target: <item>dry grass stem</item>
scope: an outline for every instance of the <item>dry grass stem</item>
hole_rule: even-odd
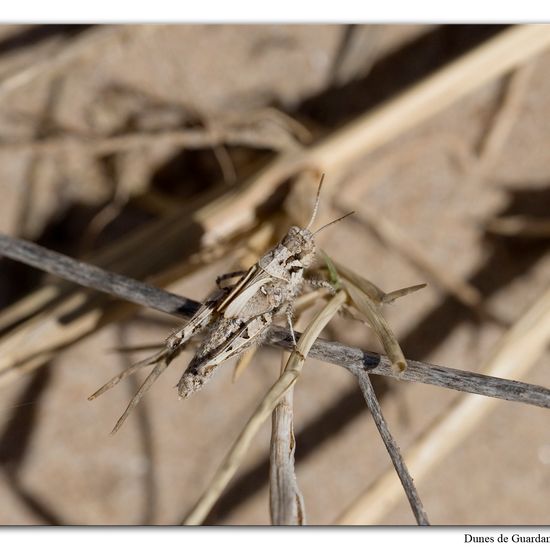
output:
[[[381,305],[384,301],[386,294],[383,290],[378,287],[373,283],[349,269],[345,266],[333,260],[324,252],[324,257],[328,260],[327,264],[330,271],[337,270],[335,275],[337,279],[344,278],[351,283],[367,296],[371,301],[377,305]],[[330,277],[335,277],[332,273]]]
[[[380,306],[385,303],[390,303],[398,298],[425,287],[424,283],[398,290],[387,294],[371,282],[362,277],[338,263],[331,261],[328,265],[332,264],[342,278],[341,280],[354,306],[365,318],[369,325],[375,332],[391,361],[393,372],[398,374],[405,370],[407,365],[403,352],[391,328],[381,313]]]
[[[272,431],[270,451],[270,513],[272,525],[304,525],[306,521],[305,509],[303,497],[299,489],[294,466],[295,442],[293,420],[293,388],[290,388],[284,395],[272,413]]]
[[[305,507],[303,497],[299,489],[295,472],[295,444],[293,418],[293,387],[283,397],[272,413],[272,432],[270,452],[270,512],[272,525],[306,525]],[[294,310],[296,321],[299,314],[315,303],[320,296],[326,296],[326,289],[319,289],[300,296],[294,305]],[[285,354],[281,357],[284,361]]]
[[[404,355],[398,342],[390,326],[381,314],[380,309],[364,292],[351,282],[344,280],[344,286],[357,310],[364,315],[369,324],[375,332],[391,361],[392,370],[397,374],[405,370],[407,365]]]
[[[383,298],[383,304],[387,305],[391,304],[396,300],[400,298],[408,295],[423,289],[428,285],[425,282],[420,284],[414,285],[386,293]]]
[[[523,377],[545,352],[550,341],[550,290],[548,290],[499,341],[491,354],[484,363],[483,370],[487,375],[510,378]],[[497,401],[485,399],[478,395],[466,395],[461,398],[459,402],[406,452],[405,459],[418,482],[440,461],[458,445],[478,426],[480,421],[495,407]],[[339,524],[358,525],[379,523],[398,501],[401,487],[392,470],[383,475],[357,499],[338,519]]]
[[[204,493],[184,520],[183,523],[187,525],[197,525],[202,523],[233,476],[246,453],[253,438],[260,427],[267,419],[283,396],[294,384],[302,369],[305,359],[318,336],[323,329],[345,302],[346,298],[345,293],[341,291],[332,298],[310,323],[298,341],[297,348],[291,355],[283,373],[265,396],[235,442]]]
[[[415,486],[412,478],[402,457],[396,442],[390,432],[381,410],[380,405],[374,391],[369,375],[365,371],[358,374],[359,384],[373,418],[391,459],[400,481],[405,492],[418,525],[429,525],[429,521]]]

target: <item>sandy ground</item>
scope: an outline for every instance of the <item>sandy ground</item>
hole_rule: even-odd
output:
[[[109,350],[115,346],[160,342],[170,332],[174,319],[144,312],[106,327],[58,354],[47,366],[0,389],[0,524],[171,524],[180,521],[205,488],[237,434],[278,372],[280,359],[277,351],[265,348],[239,381],[231,384],[232,366],[227,364],[203,392],[182,403],[173,388],[189,356],[183,356],[154,387],[125,427],[113,438],[108,434],[137,384],[129,381],[90,404],[86,398],[130,360]],[[172,26],[162,29],[138,28],[90,53],[55,80],[46,74],[5,97],[0,108],[1,140],[30,140],[47,131],[52,118],[59,128],[77,132],[115,128],[124,113],[143,113],[143,100],[109,104],[105,89],[137,90],[164,104],[184,105],[191,119],[198,113],[207,120],[273,105],[300,118],[318,133],[328,132],[432,69],[488,31],[477,29],[441,29],[425,26],[390,26],[369,35],[358,56],[340,57],[348,28],[341,26]],[[550,273],[548,240],[487,239],[482,222],[501,213],[543,216],[550,212],[550,124],[550,53],[538,58],[509,135],[486,179],[480,182],[461,166],[460,150],[474,156],[498,107],[506,80],[493,82],[353,166],[338,192],[367,204],[406,232],[439,265],[477,287],[492,310],[510,324],[545,290]],[[548,410],[502,401],[417,487],[433,524],[549,524],[550,438]],[[305,499],[308,524],[332,524],[343,510],[391,464],[353,378],[343,369],[310,360],[295,391],[297,477]],[[41,241],[73,254],[86,213],[113,195],[113,180],[85,155],[34,156],[31,151],[3,152],[0,146],[0,231]],[[480,321],[434,283],[386,310],[407,357],[477,371],[503,329]],[[319,237],[322,248],[388,291],[425,281],[427,276],[383,244],[357,219],[349,219]],[[256,438],[243,466],[209,518],[209,524],[269,524],[268,468],[269,428],[266,424]],[[384,415],[404,452],[460,397],[455,392],[415,383],[380,383]],[[167,165],[181,179],[184,197],[187,187],[199,194],[207,169],[199,161],[173,165],[174,147],[152,147],[127,156],[124,170],[119,167],[120,185],[139,195]],[[12,38],[30,30],[22,27],[2,27],[0,34],[0,76],[4,79],[39,55],[49,56],[72,38],[54,33],[19,44]],[[185,278],[176,288],[183,295],[201,300],[217,274],[231,268],[231,257],[224,257],[199,273]],[[336,321],[326,336],[367,349],[380,350],[375,339],[363,326],[345,319]],[[1,297],[6,305],[34,283],[28,272],[3,265]],[[385,525],[411,524],[415,521],[404,497],[382,520]],[[526,375],[525,381],[550,387],[549,354]],[[169,108],[150,124],[174,124]],[[327,205],[323,220],[340,211]]]

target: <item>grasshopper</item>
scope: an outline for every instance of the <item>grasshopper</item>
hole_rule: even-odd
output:
[[[313,212],[308,224],[304,229],[293,225],[279,244],[269,251],[255,264],[245,272],[233,272],[218,277],[216,281],[218,288],[187,323],[168,337],[163,348],[157,353],[132,366],[113,378],[91,396],[90,400],[94,399],[140,368],[155,365],[153,369],[129,404],[113,429],[113,433],[117,431],[145,393],[168,366],[183,350],[186,343],[193,337],[203,332],[208,333],[176,386],[180,397],[185,398],[198,390],[210,379],[217,367],[228,359],[239,355],[253,345],[260,345],[277,316],[285,314],[295,346],[296,341],[292,323],[292,304],[301,291],[305,281],[304,272],[315,260],[315,234],[351,214],[347,214],[323,226],[313,233],[310,229],[317,215],[322,184],[322,178],[318,188]],[[240,277],[234,285],[224,286],[222,282]]]

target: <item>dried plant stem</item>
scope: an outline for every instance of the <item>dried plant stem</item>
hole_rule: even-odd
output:
[[[293,419],[293,388],[290,388],[285,394],[272,413],[272,430],[270,452],[270,506],[271,524],[276,525],[306,525],[305,507],[303,497],[299,489],[295,472],[295,443]],[[313,291],[302,296],[299,305],[295,301],[294,308],[295,315],[312,305],[313,301],[319,297],[319,291]],[[283,362],[286,353],[282,355]],[[284,370],[285,361],[282,365]],[[322,289],[325,294],[326,289]]]
[[[501,377],[521,377],[531,368],[545,351],[550,341],[550,289],[544,294],[499,341],[491,354],[484,363],[483,370],[488,374]],[[456,405],[408,450],[405,455],[406,462],[418,481],[431,471],[434,465],[461,443],[464,439],[494,407],[497,402],[474,395],[468,395],[462,397]],[[383,475],[356,500],[338,519],[338,524],[376,524],[389,512],[398,501],[401,487],[391,470]]]
[[[407,363],[398,341],[387,321],[382,314],[381,305],[390,303],[403,296],[424,288],[426,284],[420,284],[400,289],[386,294],[372,282],[357,274],[343,265],[331,259],[327,254],[322,252],[332,279],[334,278],[347,290],[351,303],[374,331],[391,361],[393,373],[398,374],[406,369]]]
[[[106,270],[52,251],[30,242],[0,234],[0,254],[17,260],[36,268],[61,277],[86,287],[112,294],[129,301],[135,301],[136,291],[136,281],[126,276],[115,274]],[[178,309],[181,313],[188,316],[197,310],[197,303],[189,300],[182,304],[180,300],[178,296],[167,292],[147,283],[139,282],[140,303],[153,308],[155,303],[180,302]],[[164,307],[171,307],[166,305],[160,310],[166,311]]]
[[[358,373],[359,384],[373,418],[386,447],[410,504],[412,510],[419,525],[430,525],[418,493],[397,445],[389,430],[383,415],[377,398],[369,376],[366,372]]]
[[[550,408],[550,390],[536,385],[450,368],[413,360],[407,360],[408,369],[397,375],[391,370],[391,361],[385,356],[318,338],[308,354],[313,357],[345,368],[354,374],[365,370],[370,373],[393,377],[405,381],[419,382],[471,393]],[[0,254],[33,266],[73,282],[85,281],[89,288],[103,291],[136,304],[181,317],[189,317],[200,307],[199,303],[141,282],[110,272],[104,277],[103,270],[52,251],[32,243],[0,234]],[[269,332],[265,342],[292,351],[292,339],[288,330],[274,326]],[[57,352],[54,347],[46,354],[48,359]],[[25,346],[29,343],[21,340],[19,346]],[[46,261],[42,261],[42,255],[46,256]],[[78,307],[79,302],[70,306]],[[122,288],[125,293],[119,294]]]
[[[253,438],[260,427],[267,419],[283,396],[294,384],[300,373],[308,353],[321,331],[337,312],[346,299],[346,294],[340,290],[314,318],[299,339],[296,350],[292,352],[284,371],[280,377],[267,393],[235,442],[205,492],[184,520],[183,523],[187,525],[197,525],[202,523],[221,494],[233,476],[246,453]]]
[[[270,506],[271,524],[276,525],[302,525],[306,524],[305,508],[302,495],[298,486],[294,466],[295,442],[293,420],[293,388],[290,388],[284,395],[272,413],[272,431],[270,453]]]
[[[398,341],[391,328],[385,319],[381,314],[380,309],[373,300],[372,300],[355,285],[346,279],[343,283],[353,303],[357,308],[365,317],[371,327],[372,327],[391,361],[391,366],[394,373],[398,374],[405,370],[407,365],[405,358]]]
[[[407,359],[407,369],[397,375],[391,367],[391,360],[386,356],[352,347],[336,342],[332,342],[319,338],[309,353],[311,357],[345,368],[354,374],[364,371],[374,374],[391,377],[403,381],[419,382],[464,392],[511,401],[520,402],[544,408],[550,408],[550,389],[543,387],[514,380],[510,380],[478,373],[440,366],[424,362]],[[267,343],[291,349],[292,341],[288,331],[279,327],[273,327],[268,334]]]

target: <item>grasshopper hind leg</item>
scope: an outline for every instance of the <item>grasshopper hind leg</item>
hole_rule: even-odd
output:
[[[177,385],[178,394],[181,399],[184,399],[202,388],[202,387],[212,375],[218,364],[207,361],[199,360],[195,362],[193,360],[180,379]]]
[[[256,325],[258,321],[254,318],[243,324],[238,324],[233,320],[223,319],[215,328],[211,338],[199,349],[180,379],[177,385],[179,398],[186,398],[200,389],[212,376],[217,367],[230,358],[238,356],[253,344],[258,343],[258,334]]]
[[[193,358],[177,384],[178,394],[183,399],[200,390],[211,377],[218,366],[225,361],[228,357],[237,355],[232,346],[227,344],[221,354],[215,353],[200,353],[205,350],[199,350]],[[246,349],[243,347],[239,354]]]

